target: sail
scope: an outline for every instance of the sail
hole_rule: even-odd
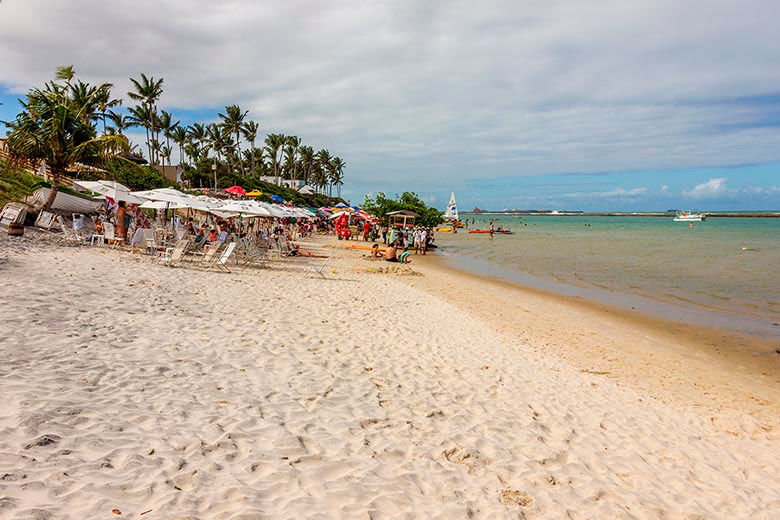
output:
[[[454,192],[451,192],[451,197],[446,210],[445,215],[445,219],[452,220],[459,220],[458,210],[457,209],[457,205],[455,197]]]

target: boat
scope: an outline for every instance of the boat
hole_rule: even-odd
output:
[[[104,200],[89,198],[85,196],[79,196],[59,190],[56,194],[55,199],[50,209],[64,213],[80,213],[87,214],[96,213],[104,204]],[[41,187],[34,191],[28,200],[31,204],[42,207],[47,199],[50,191],[49,187]]]
[[[468,231],[469,234],[489,234],[492,232],[488,229],[473,229]],[[511,230],[502,228],[498,228],[493,231],[493,234],[515,234]]]
[[[459,221],[459,216],[455,197],[454,192],[451,192],[451,197],[448,204],[444,215],[444,219],[448,221],[455,221],[455,222]]]
[[[674,220],[676,222],[700,222],[706,220],[706,215],[700,213],[696,213],[681,211],[676,213]]]

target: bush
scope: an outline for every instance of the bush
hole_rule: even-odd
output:
[[[363,204],[363,209],[368,212],[372,213],[387,223],[386,215],[391,212],[403,210],[412,211],[420,215],[415,223],[428,227],[434,227],[442,223],[443,219],[439,210],[435,208],[429,207],[413,192],[405,192],[398,198],[389,198],[382,192],[380,192],[373,198],[367,195]]]
[[[21,202],[35,190],[34,186],[42,180],[42,178],[31,173],[24,169],[11,166],[7,161],[0,159],[0,208],[8,202]]]

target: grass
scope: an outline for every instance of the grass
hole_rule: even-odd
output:
[[[36,185],[44,180],[42,178],[29,172],[25,169],[13,167],[4,160],[0,158],[0,207],[4,206],[7,202],[24,202],[26,197],[32,194]]]

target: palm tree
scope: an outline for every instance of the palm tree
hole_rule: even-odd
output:
[[[146,109],[147,113],[151,115],[149,122],[150,126],[147,130],[147,147],[151,154],[152,148],[150,142],[150,138],[156,137],[155,129],[156,111],[156,104],[162,94],[163,90],[162,86],[163,82],[162,78],[156,81],[154,77],[148,77],[142,72],[140,81],[133,78],[129,78],[133,85],[134,91],[127,92],[130,99],[141,102]],[[155,162],[155,158],[150,156],[150,162]]]
[[[146,134],[146,145],[150,164],[154,161],[152,150],[150,131],[153,126],[153,122],[154,116],[150,109],[145,105],[139,105],[128,109],[130,115],[128,119],[132,126],[141,126],[145,128]]]
[[[346,164],[340,157],[336,156],[331,161],[331,180],[332,184],[337,186],[338,193],[338,197],[341,197],[341,187],[343,184],[344,175],[343,170]]]
[[[179,125],[178,121],[175,126],[170,132],[170,136],[173,140],[178,146],[180,155],[180,163],[185,163],[184,147],[188,140],[188,133],[187,129]]]
[[[316,157],[317,162],[319,165],[318,174],[318,179],[322,188],[326,187],[328,185],[331,166],[331,161],[332,157],[327,149],[322,149],[317,152]]]
[[[297,175],[297,160],[301,143],[301,138],[297,136],[287,136],[285,141],[287,146],[290,150],[291,158],[290,160],[291,164],[290,175],[293,186],[295,182]]]
[[[163,177],[165,170],[165,159],[169,160],[168,161],[168,166],[171,166],[171,159],[172,149],[168,144],[161,146],[160,151],[161,155],[163,159],[162,163],[163,171]]]
[[[238,105],[229,105],[225,107],[225,114],[219,113],[217,116],[223,120],[222,125],[226,132],[226,133],[235,135],[235,141],[239,157],[239,159],[241,154],[240,143],[240,134],[242,130],[243,123],[248,111],[242,111]],[[243,161],[239,161],[241,171],[243,176],[245,173],[243,163]]]
[[[188,133],[191,139],[196,142],[199,150],[199,155],[201,155],[206,148],[206,144],[208,140],[208,135],[206,127],[200,123],[196,123],[188,128]]]
[[[56,79],[48,83],[42,88],[33,88],[28,92],[26,101],[20,101],[22,110],[13,121],[5,123],[10,130],[7,136],[7,146],[12,159],[45,162],[50,171],[51,188],[43,206],[43,210],[49,210],[56,197],[58,186],[66,171],[76,163],[95,163],[104,158],[103,151],[110,145],[127,149],[127,141],[123,136],[115,135],[98,136],[92,120],[96,113],[99,97],[111,86],[106,83],[92,87],[88,85],[85,91],[89,93],[88,97],[75,96],[73,90],[69,88],[75,72],[71,66],[57,69]]]
[[[162,110],[158,119],[158,128],[162,131],[166,141],[166,145],[170,148],[170,140],[172,137],[172,131],[180,126],[180,121],[173,122],[172,116],[169,112]]]
[[[131,118],[127,117],[120,113],[109,110],[107,113],[107,117],[111,122],[113,126],[114,131],[120,135],[124,135],[124,131],[129,128],[133,125]]]
[[[285,136],[282,134],[270,134],[265,138],[266,149],[271,159],[273,174],[276,179],[276,185],[280,184],[279,168],[281,155],[285,141]]]
[[[311,172],[312,167],[314,163],[314,152],[312,147],[308,146],[301,146],[299,152],[300,159],[299,160],[303,176],[303,180],[305,184],[309,184],[309,179]]]
[[[241,130],[245,138],[250,144],[251,150],[250,159],[251,171],[253,175],[255,174],[256,162],[256,153],[255,142],[259,128],[259,124],[254,121],[247,121],[242,125]]]

